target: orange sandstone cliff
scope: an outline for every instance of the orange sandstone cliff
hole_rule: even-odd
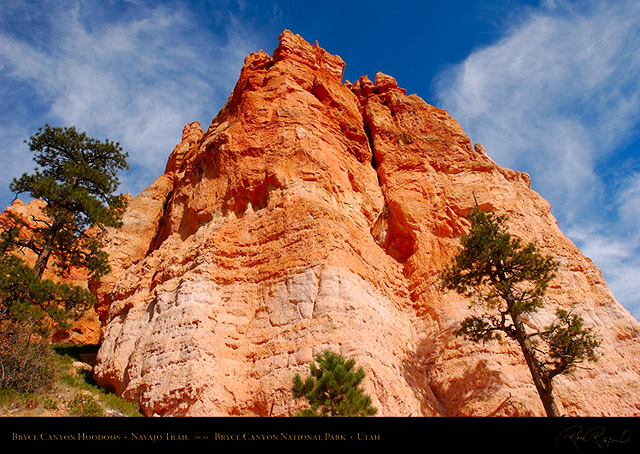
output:
[[[458,123],[445,112],[398,87],[393,77],[378,73],[373,82],[365,76],[355,83],[343,82],[343,60],[285,30],[272,57],[261,51],[248,56],[229,100],[204,132],[198,123],[186,125],[182,139],[168,159],[165,173],[131,202],[121,230],[109,232],[107,247],[114,272],[90,287],[98,294],[103,325],[95,376],[99,383],[140,404],[147,415],[222,416],[289,416],[298,409],[289,392],[294,373],[305,376],[313,356],[326,348],[353,358],[368,371],[363,385],[382,416],[433,416],[544,415],[541,404],[517,346],[507,341],[478,345],[452,335],[469,305],[461,296],[438,290],[438,272],[449,263],[468,224],[464,217],[476,203],[509,215],[512,232],[555,256],[562,266],[549,292],[547,308],[528,321],[533,326],[547,325],[556,307],[569,308],[574,302],[588,324],[597,327],[603,340],[602,359],[590,368],[556,380],[557,396],[566,415],[640,415],[640,324],[615,300],[597,268],[561,233],[546,201],[530,189],[528,175],[496,166],[479,143],[473,146]]]

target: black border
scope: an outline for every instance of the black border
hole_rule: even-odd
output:
[[[374,417],[370,418],[273,418],[251,417],[198,418],[186,417],[128,418],[90,418],[0,417],[0,446],[8,442],[17,447],[61,443],[104,443],[145,447],[168,444],[177,446],[194,443],[218,448],[251,447],[260,444],[287,444],[293,446],[314,443],[333,445],[356,444],[363,448],[370,446],[422,446],[428,450],[446,448],[457,452],[461,449],[478,449],[508,452],[523,449],[540,449],[544,452],[588,452],[593,451],[640,452],[640,418],[519,418],[403,418]]]

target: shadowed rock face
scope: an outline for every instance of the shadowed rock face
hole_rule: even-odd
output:
[[[563,265],[549,293],[548,309],[527,322],[533,327],[548,323],[555,308],[575,304],[589,325],[595,325],[603,338],[603,358],[591,369],[557,380],[557,396],[569,415],[639,415],[640,409],[638,322],[615,301],[597,268],[559,230],[546,201],[530,189],[528,175],[498,167],[478,144],[474,148],[458,123],[447,114],[399,88],[392,77],[379,73],[373,82],[365,76],[355,83],[343,82],[343,60],[285,30],[272,57],[261,51],[247,57],[233,94],[205,132],[197,122],[186,126],[180,143],[169,157],[165,174],[131,202],[121,230],[108,232],[107,243],[114,272],[91,286],[101,299],[102,339],[95,379],[127,398],[139,401],[147,415],[210,415],[287,416],[298,410],[289,393],[294,373],[306,374],[313,356],[326,348],[353,358],[368,371],[364,385],[382,416],[544,415],[518,347],[507,342],[477,345],[452,336],[457,323],[467,315],[467,302],[455,294],[440,293],[437,273],[448,264],[469,224],[464,217],[476,203],[509,215],[512,232],[555,256]]]

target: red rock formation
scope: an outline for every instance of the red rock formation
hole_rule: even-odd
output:
[[[261,51],[247,57],[237,84],[228,101],[204,133],[198,124],[187,125],[181,141],[169,158],[165,174],[131,202],[123,230],[111,234],[109,246],[114,273],[92,286],[103,302],[103,338],[95,374],[98,382],[139,403],[148,415],[291,415],[297,408],[289,393],[294,373],[306,374],[312,356],[326,348],[353,358],[368,371],[364,384],[381,416],[543,415],[542,407],[517,347],[508,342],[476,345],[451,334],[468,310],[466,301],[454,294],[440,293],[437,274],[449,262],[467,225],[464,216],[476,203],[510,215],[512,231],[526,240],[534,240],[563,264],[549,296],[549,308],[528,321],[533,325],[546,322],[556,306],[565,307],[575,302],[588,323],[597,326],[603,338],[603,359],[592,369],[557,379],[557,395],[568,415],[640,415],[638,323],[612,296],[596,267],[560,232],[547,202],[530,189],[528,175],[498,167],[479,144],[474,148],[458,123],[447,114],[399,88],[394,78],[378,73],[373,83],[365,76],[355,83],[343,82],[343,60],[285,30],[272,57]]]

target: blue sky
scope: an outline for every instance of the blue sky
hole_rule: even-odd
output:
[[[533,188],[550,202],[562,230],[600,267],[618,300],[640,319],[640,45],[640,4],[637,0],[439,1],[259,1],[33,0],[0,0],[0,160],[0,204],[6,206],[14,199],[8,188],[11,179],[34,167],[24,141],[45,123],[61,126],[74,125],[96,138],[118,140],[130,155],[131,171],[122,175],[121,191],[137,194],[162,173],[167,158],[187,122],[200,121],[205,129],[232,91],[246,54],[262,49],[271,54],[285,27],[345,59],[345,78],[354,81],[364,74],[373,77],[378,70],[394,76],[402,87],[452,114],[461,124],[473,142],[482,142],[496,163],[531,174]]]

